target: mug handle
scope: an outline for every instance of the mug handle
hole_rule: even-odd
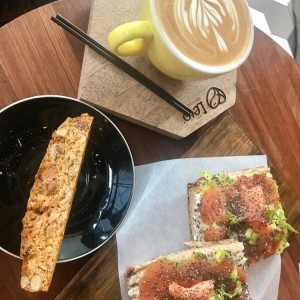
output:
[[[114,29],[108,36],[108,44],[111,51],[116,54],[122,56],[138,56],[143,55],[147,47],[147,43],[149,39],[153,37],[153,32],[149,21],[133,21],[135,22],[126,23],[119,26]]]

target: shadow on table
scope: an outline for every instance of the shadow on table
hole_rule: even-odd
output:
[[[296,49],[295,58],[299,64],[300,62],[300,1],[298,0],[293,0],[292,3],[293,10],[295,19],[295,23],[296,41]]]
[[[36,8],[43,5],[56,1],[57,0],[1,0],[0,3],[0,27],[6,24],[16,18],[27,12]]]

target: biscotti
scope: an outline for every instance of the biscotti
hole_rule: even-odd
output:
[[[188,184],[188,198],[191,236],[193,241],[216,241],[232,237],[236,238],[244,244],[245,250],[245,255],[250,263],[256,262],[262,258],[266,258],[276,253],[281,253],[288,245],[287,239],[289,230],[296,232],[294,228],[287,223],[284,213],[280,203],[277,185],[270,172],[270,168],[260,167],[256,168],[246,169],[237,172],[227,173],[213,174],[203,171],[203,176],[195,182]]]
[[[187,299],[225,299],[220,297],[226,293],[230,298],[239,299],[249,299],[249,294],[247,286],[247,276],[245,268],[245,264],[246,260],[243,253],[243,244],[233,240],[224,240],[224,241],[209,243],[201,243],[200,247],[169,254],[139,265],[128,267],[126,275],[126,281],[129,289],[128,294],[133,300],[138,299]]]
[[[52,279],[65,230],[76,188],[81,166],[84,159],[92,124],[93,117],[85,113],[80,116],[72,118],[67,118],[57,129],[52,135],[52,138],[49,143],[44,157],[35,176],[35,181],[31,189],[26,213],[22,221],[23,225],[23,230],[21,236],[21,244],[20,255],[23,260],[21,272],[21,287],[29,292],[48,291]]]

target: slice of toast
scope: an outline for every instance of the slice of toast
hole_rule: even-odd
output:
[[[35,181],[31,189],[26,213],[22,221],[23,225],[23,230],[21,234],[21,244],[20,255],[23,260],[21,272],[21,287],[30,292],[47,291],[51,283],[57,260],[74,196],[81,167],[85,154],[90,134],[93,117],[85,113],[78,117],[68,118],[64,121],[52,135],[52,138],[49,143],[44,157],[35,176]]]
[[[126,280],[129,290],[128,295],[133,299],[200,299],[209,299],[215,296],[226,293],[230,294],[235,299],[249,299],[249,295],[247,287],[247,277],[245,269],[245,260],[243,250],[243,244],[234,240],[224,240],[224,241],[209,243],[200,243],[197,248],[185,250],[179,252],[166,255],[140,265],[128,267],[126,274]]]
[[[188,184],[188,201],[190,221],[190,228],[192,240],[197,241],[216,241],[233,237],[244,243],[245,251],[245,255],[248,259],[249,264],[277,253],[281,253],[288,245],[287,238],[288,234],[288,230],[295,231],[286,221],[280,202],[277,185],[270,172],[270,169],[265,167],[259,167],[230,173],[222,173],[214,175],[204,171],[203,176],[195,182]]]

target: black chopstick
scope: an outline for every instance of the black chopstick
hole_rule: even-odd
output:
[[[51,20],[79,39],[84,43],[90,47],[95,51],[100,54],[115,65],[121,69],[133,78],[145,86],[154,93],[181,112],[186,115],[193,114],[192,110],[187,107],[182,103],[175,98],[170,94],[155,83],[136,69],[114,54],[97,42],[84,32],[66,19],[60,15],[51,16]]]

